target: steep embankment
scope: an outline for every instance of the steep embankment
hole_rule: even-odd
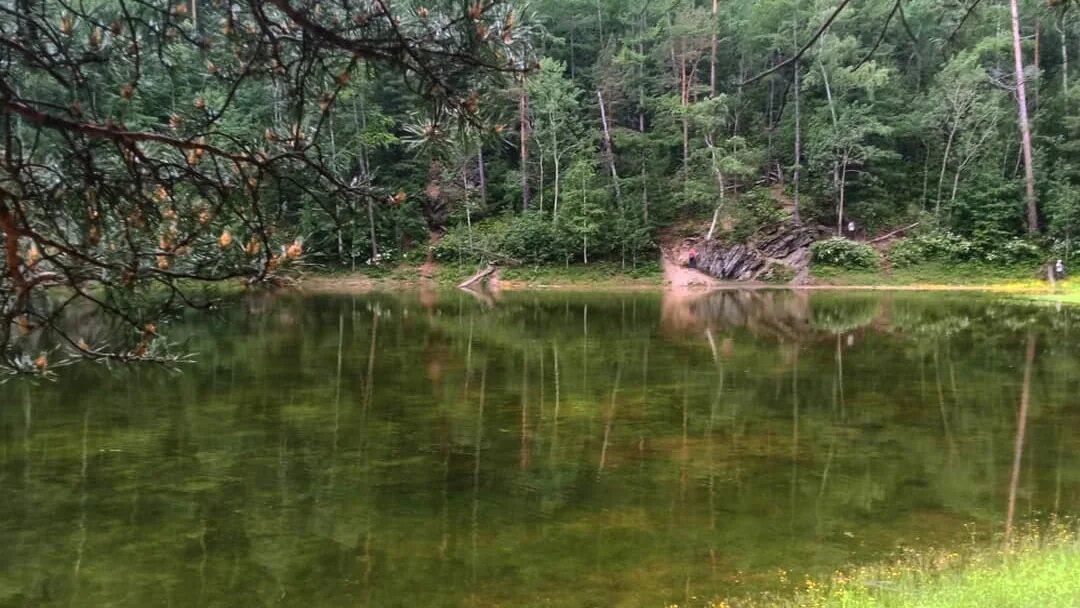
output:
[[[798,226],[784,222],[758,232],[744,242],[731,243],[714,240],[703,243],[699,248],[699,258],[698,265],[701,270],[716,278],[741,281],[759,281],[802,284],[808,280],[811,244],[826,235],[821,227],[808,225]]]

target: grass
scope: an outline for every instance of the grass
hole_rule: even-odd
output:
[[[924,553],[909,551],[893,562],[872,567],[864,567],[850,573],[836,573],[825,582],[807,580],[799,591],[787,597],[768,596],[743,602],[711,602],[713,607],[844,608],[1070,608],[1080,606],[1080,545],[1073,527],[1055,523],[1041,530],[1031,529],[1006,549],[972,548],[965,553],[941,551]]]
[[[1049,286],[1028,266],[993,266],[971,263],[954,264],[935,262],[899,268],[871,270],[851,270],[832,267],[813,266],[810,274],[816,283],[830,285],[870,285],[893,286],[940,285],[951,286],[992,286],[1015,291],[1046,290]]]
[[[663,272],[658,263],[651,261],[646,263],[639,263],[636,268],[632,266],[622,267],[619,263],[603,262],[586,265],[556,266],[536,266],[510,267],[503,270],[500,278],[506,282],[529,285],[590,286],[602,287],[621,286],[659,286],[663,280]]]

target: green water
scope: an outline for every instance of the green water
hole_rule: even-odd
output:
[[[55,382],[14,381],[0,387],[0,606],[627,606],[700,605],[708,599],[790,588],[809,575],[889,557],[899,546],[930,547],[1001,535],[1011,506],[1016,524],[1050,513],[1077,514],[1080,504],[1080,313],[967,295],[728,292],[676,303],[655,294],[508,293],[495,303],[461,293],[258,298],[226,309],[219,317],[192,317],[171,330],[199,355],[179,373],[157,368],[109,368],[90,364],[66,368]]]

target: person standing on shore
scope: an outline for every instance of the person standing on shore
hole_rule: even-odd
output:
[[[695,247],[690,249],[688,260],[688,268],[693,269],[697,269],[697,261],[698,253]]]

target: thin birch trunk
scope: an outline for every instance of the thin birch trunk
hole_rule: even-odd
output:
[[[1037,198],[1036,197],[1031,134],[1027,103],[1026,84],[1022,51],[1018,0],[1010,0],[1015,72],[1017,87],[1017,96],[1018,114],[1022,145],[1025,174],[1025,186],[1028,228],[1028,233],[1034,235],[1039,232]]]

